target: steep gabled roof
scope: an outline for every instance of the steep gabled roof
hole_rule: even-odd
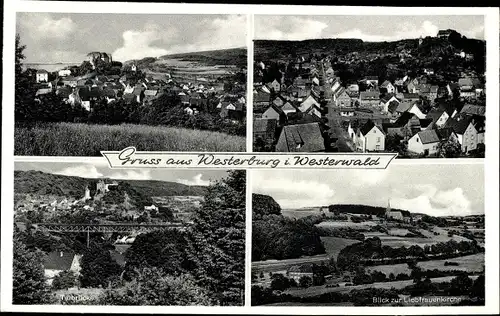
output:
[[[74,259],[75,253],[71,251],[53,251],[44,257],[43,264],[45,269],[58,270],[69,270]]]
[[[308,123],[306,124],[288,125],[283,127],[280,138],[283,136],[287,146],[286,151],[291,152],[316,152],[325,150],[324,144],[324,140],[321,134],[321,131],[318,123]],[[296,148],[299,144],[301,148]]]
[[[434,129],[429,129],[425,130],[418,132],[418,135],[421,140],[422,143],[425,144],[438,142],[441,140],[440,139],[438,135]]]
[[[376,127],[375,123],[370,119],[364,125],[359,128],[359,130],[363,136],[367,135],[373,128],[374,127]],[[383,132],[381,128],[377,127],[378,128]]]

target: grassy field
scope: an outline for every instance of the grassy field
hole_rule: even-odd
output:
[[[135,146],[138,151],[186,151],[239,152],[245,151],[246,147],[245,137],[229,135],[223,133],[168,127],[125,124],[121,125],[95,125],[76,123],[56,123],[33,128],[15,127],[15,155],[32,156],[100,156],[100,150],[121,150],[130,146]]]
[[[318,224],[317,225],[318,227],[331,228],[342,228],[346,227],[355,228],[368,228],[372,226],[376,226],[378,224],[372,221],[365,221],[358,223],[353,222],[349,221],[325,221]]]
[[[320,215],[326,211],[321,212],[319,207],[310,207],[312,208],[294,209],[282,209],[281,213],[284,216],[292,218],[296,218],[296,219],[312,215]]]
[[[477,272],[482,271],[482,267],[485,263],[484,253],[477,254],[466,256],[450,259],[436,260],[419,262],[418,266],[425,270],[430,270],[437,269],[443,271],[455,270],[459,270],[469,272]],[[367,270],[372,271],[379,271],[384,273],[388,276],[390,273],[394,273],[394,275],[401,273],[409,274],[410,270],[407,264],[396,264],[392,265],[382,265],[378,266],[368,267]],[[459,266],[445,266],[444,264],[446,261],[459,263]]]
[[[320,237],[325,247],[326,252],[329,257],[333,257],[332,256],[336,259],[341,250],[347,246],[356,243],[360,242],[360,241],[352,239],[341,238],[335,237]]]

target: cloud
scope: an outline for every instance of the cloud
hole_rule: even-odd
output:
[[[267,16],[255,16],[255,37],[258,39],[283,40],[302,40],[312,38],[320,38],[324,36],[323,31],[329,26],[326,23],[309,18],[293,16],[274,16],[270,18]]]
[[[182,184],[189,185],[203,186],[207,186],[210,184],[210,180],[203,180],[202,177],[204,175],[200,174],[196,174],[192,179],[178,179],[177,182]]]
[[[281,174],[273,173],[267,176],[263,173],[253,173],[252,182],[254,192],[272,196],[278,202],[282,208],[299,208],[309,206],[317,206],[331,204],[335,194],[334,190],[327,184],[312,180],[295,179],[283,173]]]
[[[68,176],[72,176],[88,178],[98,178],[103,176],[104,175],[100,172],[98,170],[95,166],[91,165],[80,165],[72,167],[68,167],[58,171],[55,171],[54,174],[56,174]]]
[[[30,31],[29,32],[33,38],[55,38],[59,39],[66,38],[76,30],[76,25],[71,18],[67,17],[63,17],[59,19],[55,19],[50,16],[50,14],[42,13],[29,13],[24,16],[21,20],[21,24]]]
[[[105,177],[107,177],[112,179],[133,180],[150,180],[152,179],[150,170],[125,170],[127,171],[122,171],[113,173]]]
[[[151,29],[147,30],[127,30],[122,34],[123,40],[123,46],[115,50],[112,55],[115,60],[124,61],[135,59],[140,59],[146,57],[157,57],[169,53],[166,49],[159,47],[153,46],[152,43],[162,38],[162,37],[159,31],[155,29]]]
[[[439,27],[429,21],[424,21],[418,28],[409,23],[403,23],[400,30],[391,35],[369,34],[364,31],[360,29],[354,29],[347,31],[335,34],[330,37],[335,38],[352,38],[361,39],[364,41],[375,42],[388,41],[392,41],[404,39],[419,38],[420,36],[424,37],[429,36],[434,36],[438,33]]]
[[[469,215],[477,213],[476,210],[471,209],[471,203],[465,195],[464,189],[458,187],[447,190],[440,190],[432,185],[420,185],[415,188],[420,191],[419,195],[411,198],[403,197],[396,197],[391,200],[391,206],[407,210],[414,212],[423,213],[434,216],[465,215]]]
[[[460,33],[468,38],[483,39],[484,39],[484,33],[485,29],[484,25],[479,25],[469,30],[464,30]]]

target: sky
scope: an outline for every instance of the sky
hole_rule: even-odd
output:
[[[156,180],[174,182],[190,185],[198,185],[205,186],[209,185],[211,181],[219,180],[227,176],[227,170],[208,170],[166,169],[148,169],[144,168],[128,169],[110,169],[106,161],[98,163],[72,163],[58,162],[15,162],[15,170],[23,170],[21,171],[33,170],[62,175],[89,178],[98,178],[102,177],[119,180]]]
[[[436,36],[439,29],[453,29],[469,38],[484,39],[484,16],[460,16],[456,15],[450,16],[374,16],[348,16],[344,15],[334,16],[259,15],[254,18],[256,39],[283,40],[299,40],[325,38],[355,38],[367,41],[391,41],[429,36]]]
[[[444,164],[434,165],[391,165],[385,170],[302,170],[285,171],[276,169],[252,172],[252,179],[253,192],[272,196],[280,205],[284,209],[293,209],[334,204],[360,204],[386,207],[390,199],[391,207],[434,216],[444,216],[455,215],[462,216],[469,215],[484,214],[484,166],[480,164]]]
[[[94,51],[111,53],[114,60],[123,62],[128,60],[149,57],[156,57],[168,54],[242,47],[246,47],[246,15],[208,15],[152,14],[56,13],[22,12],[17,14],[16,27],[21,39],[21,43],[27,46],[25,63],[54,63],[58,62],[81,63],[84,59],[87,53]]]

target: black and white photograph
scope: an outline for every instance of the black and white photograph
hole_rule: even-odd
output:
[[[266,171],[252,171],[252,271],[251,304],[271,306],[485,306],[485,239],[484,168],[483,164],[433,165],[424,166],[406,165],[394,165],[385,170],[324,170],[287,172],[278,170]]]
[[[253,87],[253,150],[263,152],[398,152],[398,158],[454,158],[461,157],[484,158],[485,150],[486,58],[485,21],[484,15],[421,15],[415,16],[383,15],[335,15],[329,16],[255,15]]]
[[[110,170],[106,164],[29,162],[19,162],[15,164],[14,185],[13,288],[13,305],[95,305],[244,306],[246,171],[206,170]]]
[[[246,115],[247,53],[246,42],[247,24],[246,15],[62,13],[18,12],[16,16],[15,71],[15,156],[100,156],[100,150],[120,150],[129,146],[148,151],[239,152],[246,150]]]

